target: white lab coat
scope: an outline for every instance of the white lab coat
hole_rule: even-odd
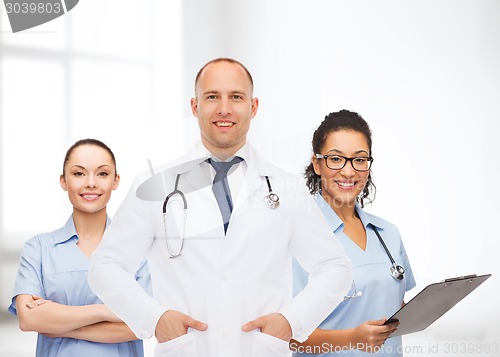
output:
[[[341,301],[351,286],[351,266],[342,246],[335,237],[299,175],[288,174],[262,159],[248,143],[244,148],[246,171],[236,199],[228,230],[225,236],[220,212],[212,191],[210,172],[205,165],[206,150],[200,143],[189,155],[155,172],[154,176],[147,179],[143,175],[137,179],[105,233],[103,241],[93,255],[89,272],[89,281],[92,288],[105,304],[129,325],[139,338],[148,338],[154,335],[157,322],[163,313],[169,309],[177,310],[208,324],[208,329],[202,332],[189,330],[188,334],[162,344],[157,344],[155,356],[242,357],[289,356],[288,343],[258,331],[242,332],[242,325],[260,316],[279,311],[290,322],[294,340],[303,341]],[[175,178],[177,172],[183,172],[179,180],[179,189],[185,193],[188,205],[184,245],[181,256],[169,259],[168,242],[171,253],[177,253],[180,247],[183,223],[182,201],[179,195],[173,196],[167,208],[167,243],[162,212],[163,200],[174,188]],[[309,285],[293,299],[291,257],[292,253],[310,274]],[[133,278],[133,273],[147,254],[152,278],[154,299],[146,294]],[[269,177],[273,191],[280,196],[280,206],[275,209],[268,208],[263,201],[268,192],[265,175]],[[175,166],[188,161],[188,167]]]

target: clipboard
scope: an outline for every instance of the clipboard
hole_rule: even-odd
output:
[[[470,275],[447,279],[441,282],[431,284],[426,287],[412,299],[389,318],[383,325],[396,321],[400,322],[396,332],[391,336],[396,336],[408,334],[424,330],[438,319],[492,275],[488,274],[478,276],[474,275]]]

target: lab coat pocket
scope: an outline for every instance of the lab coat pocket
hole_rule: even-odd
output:
[[[289,348],[289,344],[288,342],[264,333],[260,332],[256,332],[253,346],[252,357],[282,357],[291,356],[292,352]]]
[[[166,342],[162,343],[157,343],[155,351],[155,357],[183,356],[184,357],[197,357],[197,351],[195,338],[193,333],[188,333],[186,334]]]

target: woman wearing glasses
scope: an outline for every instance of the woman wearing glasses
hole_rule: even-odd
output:
[[[414,287],[415,283],[407,255],[397,228],[392,223],[363,211],[364,203],[372,201],[369,197],[375,188],[371,175],[371,168],[373,161],[371,132],[367,122],[356,113],[345,110],[328,114],[314,133],[312,145],[314,154],[305,174],[307,184],[334,233],[342,243],[352,262],[353,270],[353,281],[351,289],[340,304],[303,344],[292,340],[290,346],[297,356],[319,355],[324,356],[333,356],[338,354],[361,355],[368,354],[398,356],[402,355],[401,337],[389,337],[397,328],[397,322],[384,325],[387,316],[390,316],[402,306],[405,292]],[[294,288],[297,295],[307,283],[308,276],[295,261],[294,268]]]

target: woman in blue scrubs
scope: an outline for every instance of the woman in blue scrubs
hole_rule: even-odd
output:
[[[306,169],[305,175],[310,192],[315,195],[316,200],[332,230],[343,245],[352,262],[354,279],[350,290],[343,301],[311,335],[308,340],[301,344],[293,340],[290,344],[291,349],[296,351],[296,356],[332,356],[343,355],[402,356],[402,337],[389,337],[397,328],[397,323],[383,325],[387,318],[402,306],[405,292],[414,287],[415,282],[407,255],[398,230],[394,225],[363,210],[364,204],[371,201],[370,197],[375,189],[371,175],[371,168],[373,161],[371,131],[366,121],[356,113],[343,110],[328,115],[314,133],[312,145],[314,153],[310,164]],[[307,283],[307,273],[294,261],[294,290],[297,295]],[[389,253],[384,250],[383,243],[387,246]],[[390,255],[394,258],[395,264],[391,262]]]
[[[26,242],[22,254],[13,296],[9,311],[18,316],[20,328],[24,331],[38,331],[36,356],[43,357],[61,356],[76,357],[82,356],[103,357],[143,356],[143,345],[125,324],[108,309],[91,290],[87,282],[87,274],[90,256],[100,243],[105,229],[111,222],[105,210],[112,193],[118,186],[119,182],[114,154],[103,142],[93,139],[84,139],[73,144],[66,153],[60,183],[63,190],[67,191],[73,210],[64,227],[49,233],[39,234]],[[131,277],[137,280],[150,295],[151,293],[150,278],[147,264],[143,263]]]

